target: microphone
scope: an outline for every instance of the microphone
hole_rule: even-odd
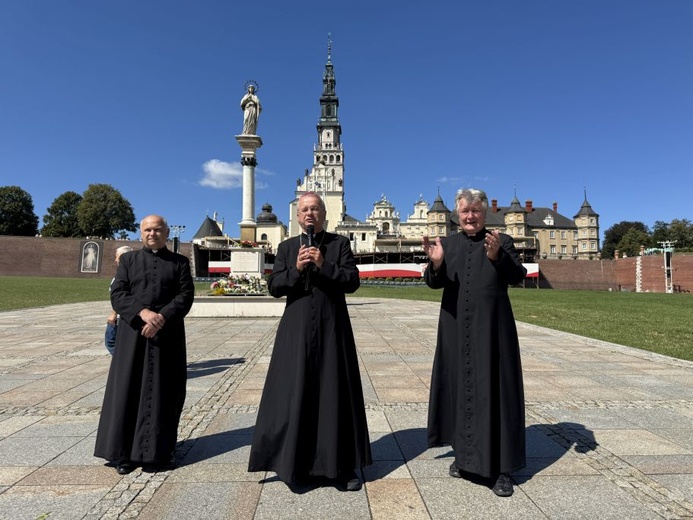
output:
[[[307,246],[310,247],[314,247],[314,243],[315,239],[314,234],[314,225],[310,224],[306,226],[307,242]]]
[[[307,247],[314,247],[314,225],[310,224],[306,226],[307,243]],[[308,292],[310,289],[311,283],[310,276],[310,272],[312,269],[313,264],[311,262],[305,266],[305,274],[304,289]]]

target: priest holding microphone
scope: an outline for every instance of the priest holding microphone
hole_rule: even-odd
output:
[[[345,295],[356,291],[359,286],[359,274],[348,238],[324,231],[326,212],[325,203],[317,193],[307,192],[298,199],[297,220],[305,233],[280,243],[268,287],[273,297],[286,297],[286,307],[279,324],[253,437],[248,471],[273,471],[287,484],[319,485],[326,479],[333,482],[338,489],[346,491],[359,491],[363,481],[356,472],[372,462],[362,389],[354,338],[346,303]]]

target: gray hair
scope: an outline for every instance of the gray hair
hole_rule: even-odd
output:
[[[129,246],[125,245],[125,246],[118,247],[115,252],[116,256],[119,256],[127,252],[131,252],[133,250],[131,246]]]
[[[469,188],[467,189],[459,189],[456,194],[455,203],[456,209],[458,209],[460,200],[463,200],[470,204],[480,203],[484,210],[488,210],[488,198],[486,194],[483,190]]]

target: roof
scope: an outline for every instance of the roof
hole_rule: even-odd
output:
[[[533,211],[527,213],[526,209],[518,204],[514,204],[508,207],[497,206],[497,210],[495,213],[490,206],[486,213],[486,225],[494,227],[505,227],[505,215],[508,213],[516,213],[521,212],[525,214],[526,224],[532,228],[563,228],[576,229],[577,227],[573,220],[553,210],[553,208],[543,207],[533,207]],[[545,223],[545,219],[550,215],[553,219],[553,225]]]
[[[440,195],[441,194],[438,194],[434,202],[429,210],[429,212],[445,212],[449,213],[450,211],[445,205]]]
[[[223,234],[216,221],[212,220],[208,215],[192,239],[199,239],[207,237],[211,237],[218,236],[222,238]]]

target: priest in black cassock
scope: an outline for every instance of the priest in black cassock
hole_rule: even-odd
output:
[[[458,191],[456,201],[460,233],[432,241],[424,237],[424,249],[430,261],[424,276],[428,287],[443,290],[429,402],[428,435],[429,446],[451,445],[455,458],[449,469],[450,476],[486,480],[498,496],[511,496],[513,491],[513,482],[508,474],[525,466],[525,419],[523,385],[518,337],[507,287],[523,281],[526,271],[519,259],[510,236],[484,228],[489,199],[482,190],[466,189]]]
[[[193,304],[194,288],[188,259],[165,248],[170,230],[164,218],[152,214],[141,221],[140,227],[143,249],[122,255],[111,289],[112,308],[120,315],[115,353],[111,363],[97,435],[94,455],[112,461],[119,474],[127,474],[138,466],[159,470],[170,469],[175,466],[174,452],[178,426],[185,399],[187,370],[184,319]]]
[[[249,471],[273,471],[286,483],[309,483],[316,477],[335,479],[339,490],[357,491],[363,485],[355,470],[371,463],[371,452],[355,343],[344,294],[355,292],[359,286],[359,273],[347,238],[323,230],[326,214],[325,202],[315,193],[308,192],[298,199],[297,218],[304,233],[279,244],[268,288],[273,297],[286,297],[285,311],[280,321],[255,426],[249,463]]]

